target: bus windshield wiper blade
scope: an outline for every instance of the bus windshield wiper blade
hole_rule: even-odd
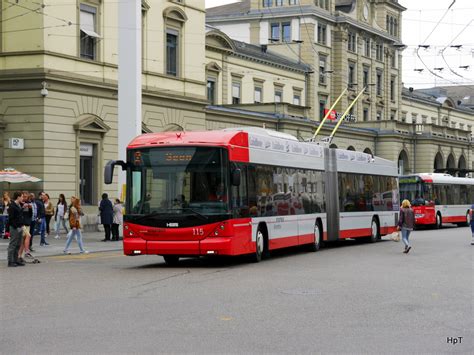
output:
[[[206,216],[195,210],[191,208],[185,207],[182,208],[183,211],[187,210],[190,211],[195,214],[199,217],[200,217],[204,220],[208,220],[210,218]]]

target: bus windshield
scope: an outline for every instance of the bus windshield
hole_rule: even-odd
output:
[[[399,181],[400,197],[402,202],[405,199],[409,200],[413,206],[418,206],[424,205],[432,200],[432,184],[423,182],[419,177],[415,176],[408,176],[406,177],[400,177]]]
[[[128,157],[129,162],[127,192],[127,215],[126,220],[147,225],[161,226],[162,223],[151,223],[159,221],[169,221],[171,217],[189,221],[193,220],[202,224],[209,219],[209,222],[222,219],[223,215],[229,215],[228,190],[228,173],[227,154],[224,149],[212,147],[159,147],[129,150]]]

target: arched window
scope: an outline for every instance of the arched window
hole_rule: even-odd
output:
[[[332,143],[334,144],[331,144],[329,148],[338,148],[336,144]]]
[[[398,162],[399,174],[402,175],[408,174],[409,168],[409,162],[408,155],[405,150],[402,150],[399,155]]]
[[[346,149],[350,151],[355,151],[355,148],[352,146],[350,146]]]
[[[438,152],[435,157],[434,162],[434,170],[436,171],[444,168],[443,157],[441,153],[439,152]]]
[[[365,148],[363,152],[367,154],[369,154],[373,156],[373,154],[370,148]]]
[[[453,169],[456,168],[455,158],[454,158],[453,154],[450,154],[448,157],[447,161],[447,165],[445,166],[449,169]]]

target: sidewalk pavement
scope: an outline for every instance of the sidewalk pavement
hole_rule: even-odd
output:
[[[123,250],[122,240],[118,241],[113,241],[103,242],[100,240],[104,239],[104,232],[83,232],[83,239],[84,249],[90,252],[116,251]],[[39,258],[47,256],[62,255],[66,242],[66,234],[63,232],[59,240],[54,238],[54,232],[45,240],[51,245],[47,246],[39,246],[40,242],[40,236],[35,234],[33,241],[33,248],[35,251],[31,253],[34,257]],[[0,261],[7,261],[7,252],[9,241],[9,239],[0,239]],[[73,254],[79,254],[79,248],[75,240],[73,240],[69,250]]]

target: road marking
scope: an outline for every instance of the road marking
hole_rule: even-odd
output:
[[[73,260],[79,260],[100,259],[115,258],[124,256],[123,254],[119,253],[120,254],[105,255],[105,252],[97,252],[99,253],[79,254],[61,255],[46,257],[48,259],[53,260],[59,262],[65,262]]]
[[[227,316],[222,316],[221,315],[220,320],[225,321],[230,321],[234,319],[233,317]]]

